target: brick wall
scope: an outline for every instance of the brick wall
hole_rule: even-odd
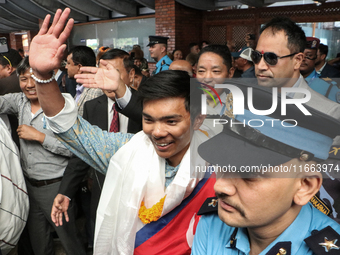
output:
[[[171,52],[175,49],[179,49],[183,51],[184,57],[189,53],[188,45],[192,42],[200,43],[202,36],[201,29],[202,31],[202,18],[203,14],[202,11],[192,9],[181,4],[176,2],[175,0],[155,0],[155,13],[156,31],[156,35],[167,36],[171,39],[168,40],[168,52]]]
[[[155,15],[156,31],[156,35],[169,37],[168,44],[168,52],[172,52],[174,50],[175,46],[175,0],[155,0]]]
[[[21,34],[20,36],[16,35],[14,34],[16,33],[12,33],[8,34],[10,35],[10,40],[9,44],[10,48],[17,50],[20,48],[24,48],[22,46]]]
[[[175,30],[176,32],[175,43],[176,49],[180,49],[183,53],[184,59],[189,52],[189,43],[195,42],[199,44],[202,40],[203,13],[202,11],[193,9],[176,2],[175,7],[176,26]]]

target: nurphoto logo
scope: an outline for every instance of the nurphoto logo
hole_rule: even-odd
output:
[[[284,116],[286,115],[286,106],[289,104],[295,104],[297,108],[301,110],[304,115],[312,115],[303,105],[303,103],[306,103],[310,100],[311,96],[310,92],[306,89],[302,88],[293,88],[291,87],[287,88],[283,87],[281,90],[281,115]],[[244,115],[244,103],[245,99],[242,90],[235,85],[227,84],[216,84],[214,88],[219,88],[228,89],[232,95],[232,110],[234,115]],[[273,113],[277,108],[278,102],[278,88],[273,86],[272,91],[272,105],[270,109],[262,110],[255,109],[253,105],[253,88],[248,86],[247,90],[248,96],[247,104],[250,112],[256,115],[269,115]],[[202,116],[207,114],[207,95],[208,94],[214,101],[216,103],[214,96],[210,92],[203,88],[200,89],[204,90],[207,94],[202,95],[201,98],[201,112]],[[304,98],[300,98],[294,99],[286,96],[290,93],[302,93],[306,96]],[[222,105],[221,99],[213,88],[209,86],[209,89],[213,91],[216,95]],[[203,84],[205,86],[209,85],[204,84]]]

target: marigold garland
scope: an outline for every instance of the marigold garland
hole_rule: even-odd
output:
[[[138,216],[143,223],[146,224],[151,223],[149,222],[157,221],[160,217],[162,213],[163,208],[166,195],[164,197],[160,199],[160,201],[155,204],[150,208],[146,208],[144,204],[144,201],[142,201]]]

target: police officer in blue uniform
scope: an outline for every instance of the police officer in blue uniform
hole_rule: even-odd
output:
[[[322,182],[322,175],[320,171],[323,161],[327,159],[329,149],[335,136],[340,134],[340,122],[318,111],[303,105],[311,115],[305,115],[297,105],[293,104],[282,106],[279,97],[275,111],[267,116],[254,114],[254,109],[261,110],[271,109],[273,92],[263,87],[232,83],[244,93],[244,102],[248,102],[248,96],[252,97],[252,107],[245,106],[244,114],[234,115],[232,106],[226,109],[224,121],[215,123],[223,124],[224,131],[200,145],[198,152],[202,158],[211,164],[211,168],[215,171],[217,179],[214,187],[217,197],[208,199],[201,208],[199,214],[203,214],[197,227],[192,250],[193,255],[207,254],[213,255],[217,254],[240,255],[254,254],[267,255],[301,255],[340,254],[340,225],[311,205],[309,201],[318,191]],[[236,94],[231,101],[236,102],[241,94]],[[283,106],[286,111],[286,115],[282,115]],[[248,94],[249,86],[252,91],[252,95]]]
[[[307,82],[310,87],[317,92],[323,95],[333,101],[340,103],[340,89],[338,88],[336,83],[329,78],[325,79],[318,78],[320,75],[316,72],[315,67],[315,62],[317,58],[317,52],[320,42],[319,38],[311,37],[306,37],[307,41],[306,44],[306,48],[304,52],[304,59],[300,67],[300,72]]]
[[[157,62],[156,64],[156,68],[152,75],[154,75],[162,71],[167,70],[168,70],[170,65],[173,61],[168,57],[167,52],[167,43],[168,37],[158,36],[149,36],[149,43],[147,46],[151,47],[149,48],[150,56]]]

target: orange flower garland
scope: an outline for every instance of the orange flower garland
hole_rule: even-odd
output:
[[[139,215],[138,215],[141,221],[145,224],[147,224],[154,221],[157,221],[160,217],[162,213],[163,208],[166,195],[165,197],[161,198],[159,202],[158,202],[150,208],[146,208],[144,204],[144,201],[142,201],[141,206],[139,210]]]

